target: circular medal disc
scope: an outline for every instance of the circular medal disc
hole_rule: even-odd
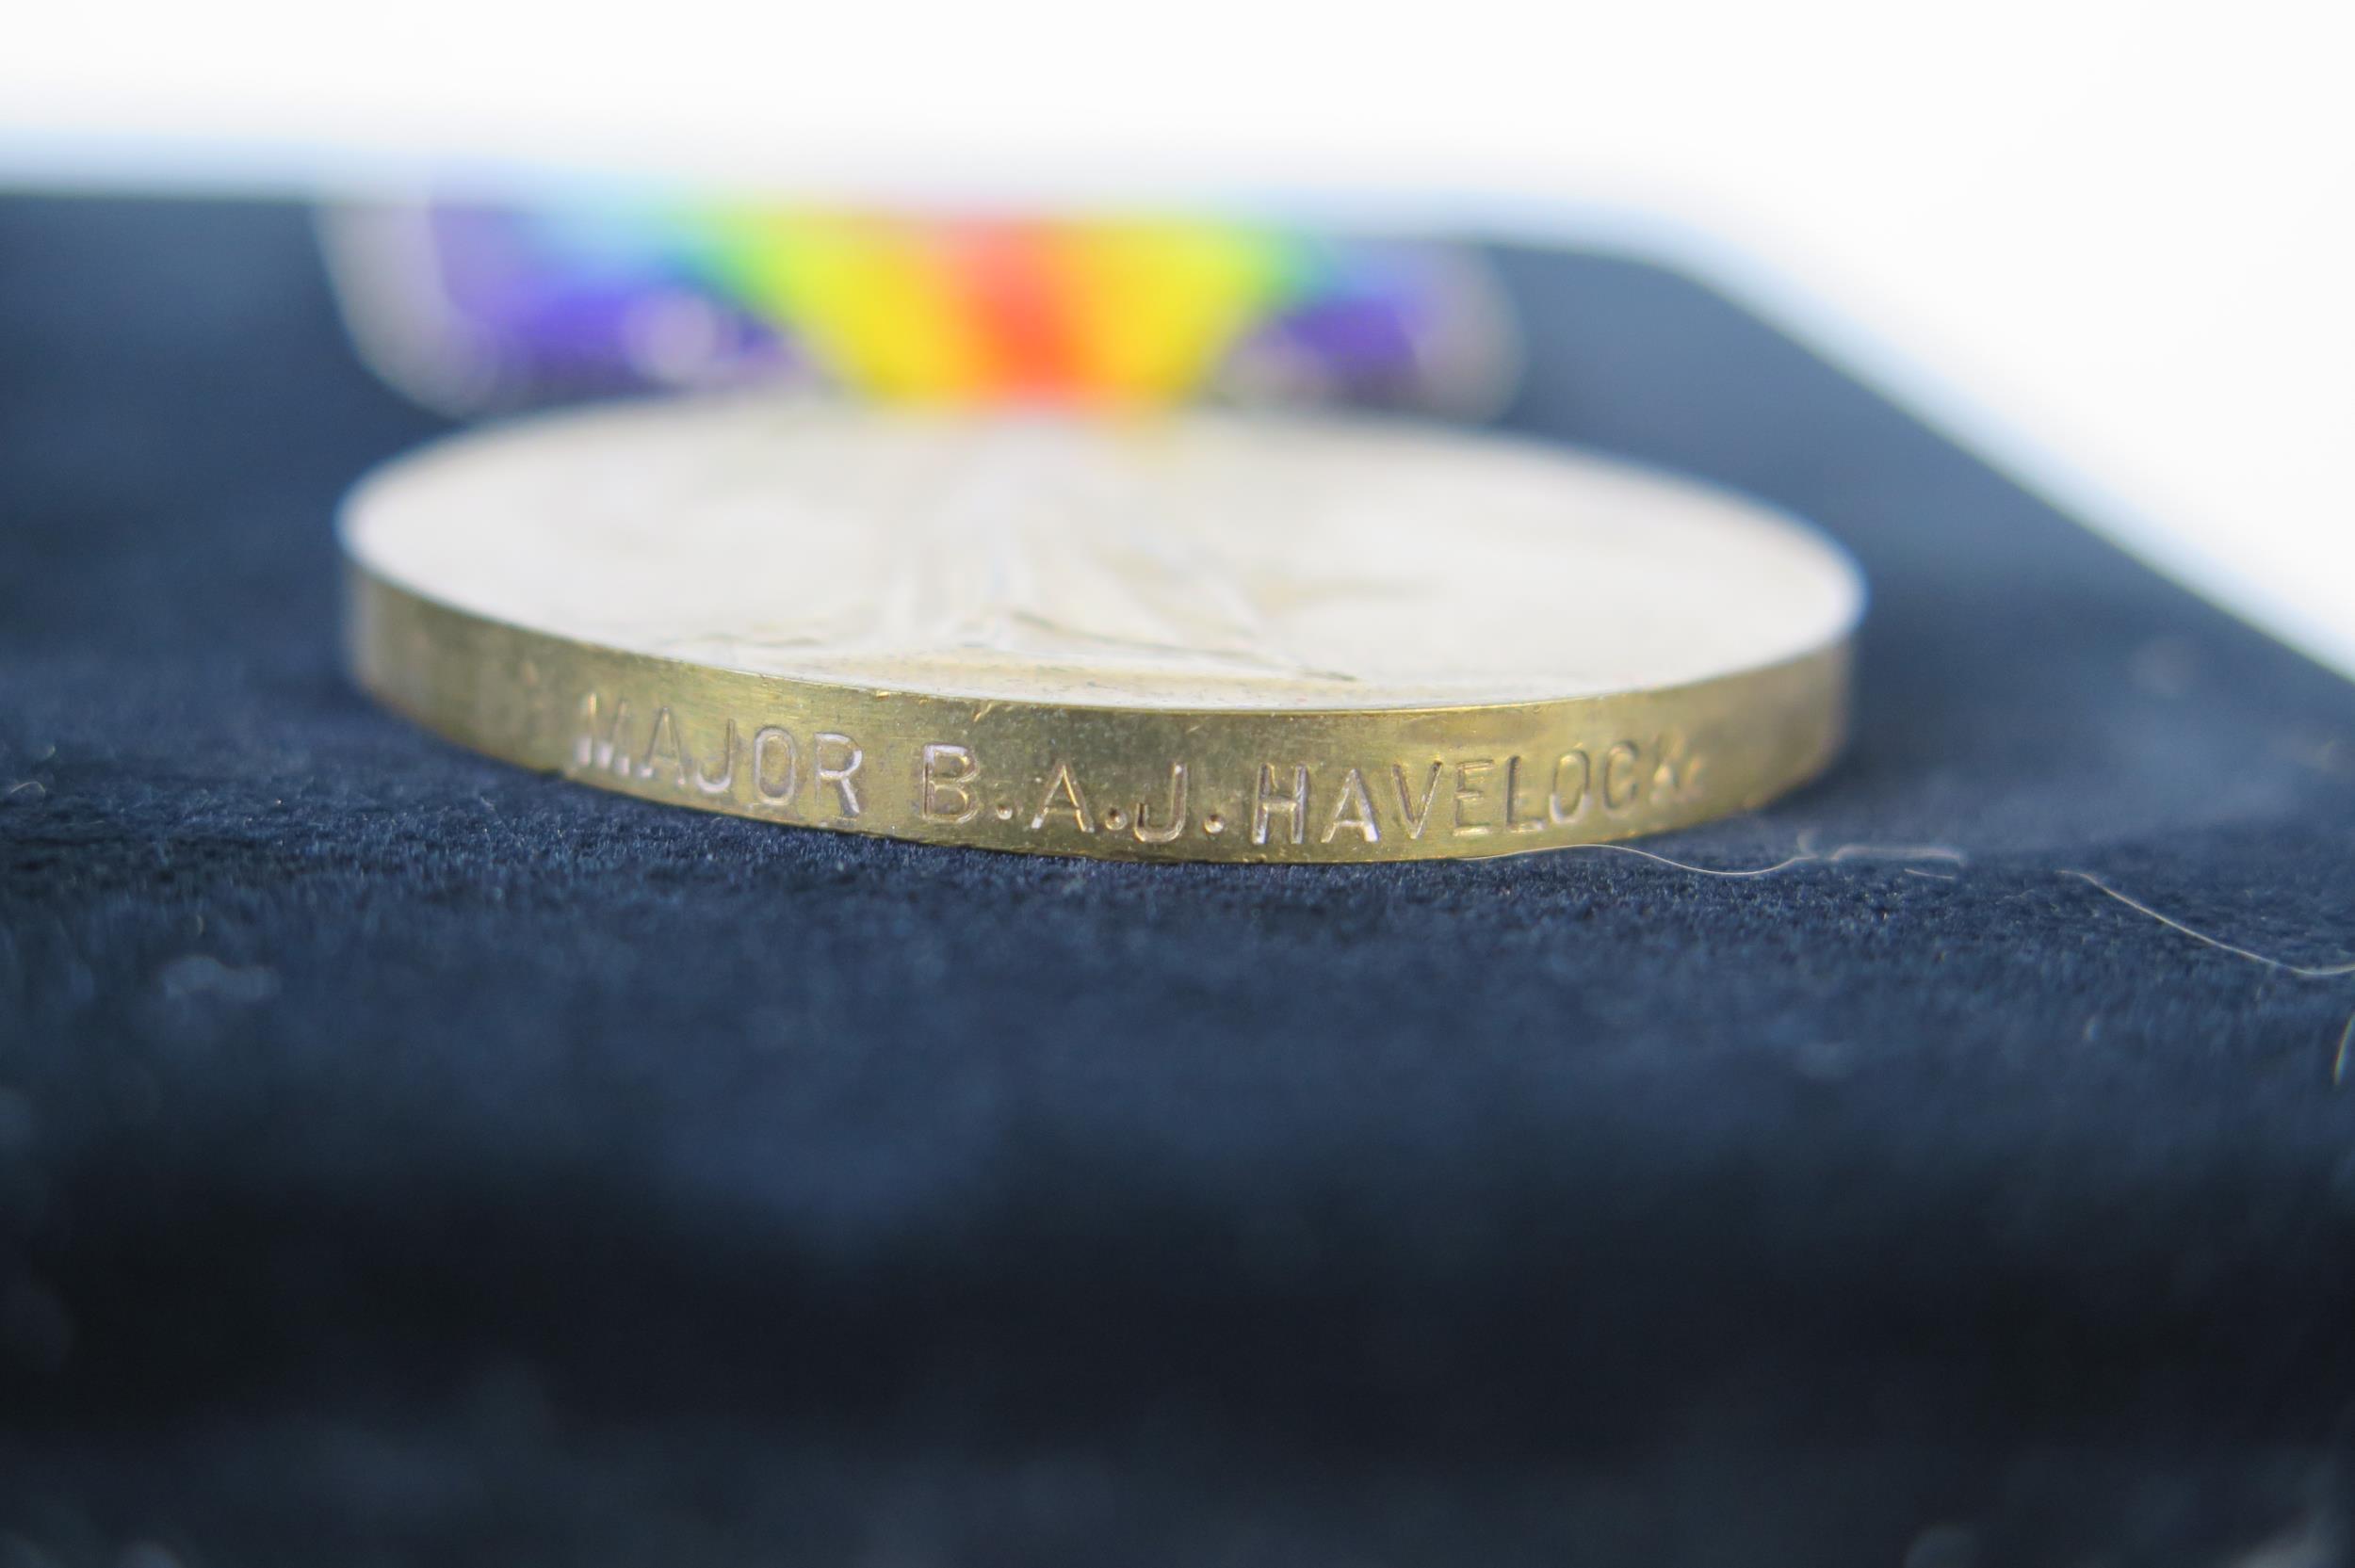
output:
[[[1845,558],[1815,533],[1729,494],[1551,447],[1405,424],[1194,414],[1155,419],[876,411],[773,396],[672,400],[549,416],[437,444],[370,477],[345,506],[352,662],[363,685],[424,725],[491,754],[641,797],[796,824],[1004,849],[1164,860],[1334,862],[1499,854],[1660,831],[1757,804],[1820,770],[1839,747],[1860,582]]]

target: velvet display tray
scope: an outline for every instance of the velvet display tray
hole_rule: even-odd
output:
[[[69,1565],[479,1564],[1889,1564],[2336,1562],[2355,1541],[2355,1063],[2338,1079],[2355,947],[2355,688],[2164,580],[1721,296],[1659,267],[1582,253],[1501,253],[1532,357],[1509,426],[1697,473],[1786,506],[1843,541],[1870,578],[1853,746],[1824,781],[1759,813],[1627,849],[1367,869],[1145,867],[915,848],[657,807],[513,769],[456,750],[364,701],[340,671],[332,509],[360,472],[436,430],[352,359],[302,211],[270,204],[0,201],[0,1561]]]

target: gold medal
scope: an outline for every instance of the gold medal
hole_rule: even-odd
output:
[[[1836,548],[1797,525],[1715,491],[1545,446],[1399,424],[1195,414],[1155,420],[859,410],[792,398],[673,400],[547,417],[441,443],[370,477],[346,505],[352,661],[360,681],[389,704],[455,740],[511,761],[645,798],[806,826],[1015,850],[1164,860],[1336,862],[1492,855],[1654,832],[1757,804],[1821,770],[1840,745],[1860,581]]]

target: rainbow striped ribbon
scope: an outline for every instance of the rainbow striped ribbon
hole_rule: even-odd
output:
[[[956,405],[1012,401],[1118,408],[1217,396],[1252,401],[1362,403],[1459,414],[1486,412],[1508,391],[1514,356],[1500,291],[1475,251],[1448,244],[1356,238],[1207,219],[926,217],[669,202],[494,206],[447,203],[347,211],[332,218],[330,250],[355,330],[380,367],[426,400],[463,410],[643,386],[724,384],[793,375],[875,398]]]

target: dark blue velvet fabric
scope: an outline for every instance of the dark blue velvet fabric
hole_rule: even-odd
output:
[[[1778,501],[1844,540],[1872,579],[1854,748],[1829,778],[1766,811],[1646,846],[1712,867],[1825,855],[1757,880],[1716,880],[1610,850],[1392,869],[1141,868],[902,847],[643,805],[476,758],[377,710],[338,671],[331,508],[357,473],[434,429],[356,366],[339,335],[301,214],[275,206],[0,202],[0,1561],[350,1564],[1956,1564],[2216,1562],[2266,1543],[2344,1561],[2355,1527],[2344,1454],[2355,1382],[2355,1085],[2331,1078],[2355,979],[2300,977],[2194,943],[2067,870],[2264,954],[2318,966],[2355,950],[2355,689],[2165,583],[1721,298],[1663,270],[1589,255],[1505,254],[1533,352],[1514,426],[1681,467]],[[1830,850],[1933,843],[1964,863]]]

